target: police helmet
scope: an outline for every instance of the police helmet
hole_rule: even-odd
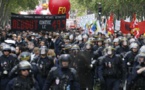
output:
[[[104,40],[102,38],[98,38],[97,41],[98,42],[102,42]]]
[[[109,55],[110,55],[114,54],[115,50],[116,49],[111,46],[109,46],[104,50],[106,50],[106,54]]]
[[[11,52],[15,53],[16,52],[16,48],[15,47],[11,47]]]
[[[31,68],[31,64],[27,61],[21,61],[18,66],[18,69],[21,70],[30,70]]]
[[[76,44],[72,46],[71,50],[80,50],[80,47]]]
[[[145,53],[140,53],[139,52],[138,57],[145,57]]]
[[[85,33],[82,37],[87,39],[88,37],[87,33],[86,35]]]
[[[145,53],[145,45],[144,45],[140,48],[139,53]]]
[[[60,55],[59,59],[60,63],[65,62],[69,62],[70,64],[71,59],[70,54],[63,54],[61,55]]]
[[[119,38],[115,38],[113,41],[113,43],[119,43]]]
[[[137,43],[131,43],[130,45],[130,49],[137,48],[139,47]]]
[[[20,60],[23,61],[29,61],[31,57],[31,54],[28,52],[22,52],[20,55]]]
[[[109,50],[115,51],[115,48],[111,47],[113,46],[109,46],[105,49],[108,51]]]
[[[68,44],[64,46],[64,49],[71,49],[72,45],[70,44]]]
[[[137,61],[140,62],[144,62],[145,58],[145,53],[139,53],[137,56]],[[144,60],[140,60],[140,58],[144,58]]]
[[[11,48],[10,45],[5,44],[7,45],[3,46],[3,51],[7,51],[11,52]]]
[[[130,44],[136,41],[134,38],[131,38],[129,41]]]

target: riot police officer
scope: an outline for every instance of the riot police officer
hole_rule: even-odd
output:
[[[0,80],[1,78],[0,86],[1,90],[5,90],[6,86],[10,79],[9,80],[8,75],[13,66],[14,66],[18,63],[16,59],[17,58],[14,58],[11,54],[10,56],[11,50],[11,49],[9,45],[5,45],[4,47],[3,45],[3,54],[0,58]]]
[[[99,69],[98,73],[102,86],[103,84],[104,89],[101,90],[119,90],[120,80],[121,80],[123,76],[123,72],[122,59],[121,60],[120,56],[115,55],[115,51],[113,47],[111,46],[110,46],[105,50],[107,51],[107,55],[104,57],[102,62],[100,66],[99,65]]]
[[[145,84],[144,86],[145,82],[145,54],[144,53],[140,53],[137,58],[138,65],[134,66],[133,69],[132,73],[130,75],[128,80],[127,81],[127,86],[126,90],[145,90]]]
[[[77,69],[78,66],[76,65],[78,64],[77,55],[80,51],[80,47],[76,44],[72,46],[71,49],[70,54],[72,58],[72,60],[70,66],[76,69]]]
[[[37,57],[39,58],[34,59],[32,62],[33,65],[36,66],[37,70],[38,68],[38,74],[36,75],[36,79],[37,79],[41,89],[42,89],[48,74],[51,68],[54,66],[53,59],[51,56],[47,56],[47,52],[48,52],[47,48],[43,46],[43,47],[40,48],[40,56]]]
[[[127,52],[125,56],[124,57],[124,61],[123,62],[126,75],[127,78],[128,76],[128,75],[131,71],[132,73],[132,68],[134,64],[134,60],[136,56],[138,53],[138,51],[139,47],[137,43],[131,43],[130,47],[131,51]]]
[[[70,61],[71,58],[69,54],[63,54],[59,57],[60,65],[59,67],[53,67],[49,73],[45,84],[43,90],[49,90],[51,87],[51,90],[80,90],[79,84],[77,80],[77,73],[75,69],[69,67]]]
[[[95,51],[99,49],[101,47],[103,47],[103,43],[104,45],[103,40],[102,38],[99,38],[95,41],[97,41],[93,48],[94,50]]]
[[[18,65],[18,76],[15,78],[14,78],[10,81],[9,82],[7,85],[7,86],[6,90],[39,90],[39,87],[37,81],[34,79],[32,74],[31,73],[31,68],[32,70],[31,64],[27,61],[21,61]]]
[[[61,54],[70,54],[71,49],[72,45],[71,44],[68,44],[64,45],[64,49],[63,47],[62,50]]]
[[[115,38],[113,41],[114,49],[115,47],[116,54],[121,54],[121,51],[120,42],[119,38]]]
[[[128,43],[126,38],[123,38],[121,41],[121,48],[120,52],[122,53],[120,53],[123,58],[124,56],[129,50]]]
[[[56,33],[56,36],[54,36],[55,38],[54,47],[56,55],[56,56],[60,55],[61,50],[62,48],[61,47],[63,43],[64,43],[62,37],[58,34],[60,33]]]
[[[78,35],[77,38],[78,42],[74,44],[78,44],[78,45],[80,48],[81,50],[84,46],[84,44],[83,39],[81,35]]]
[[[25,51],[26,52],[23,52],[20,54],[19,61],[23,61],[24,60],[30,62],[31,60],[31,54],[29,52]]]
[[[29,52],[23,52],[20,54],[19,61],[19,62],[23,61],[27,61],[30,62],[31,56]],[[18,65],[19,63],[13,67],[10,72],[9,75],[10,78],[14,78],[14,77],[18,76],[18,72],[17,71]],[[37,72],[37,69],[35,68],[33,68],[34,73]]]
[[[94,46],[94,50],[95,50],[94,53],[94,59],[96,59],[101,56],[103,56],[103,51],[104,47],[103,43],[104,45],[103,40],[102,38],[98,38],[97,40],[97,44],[98,45]],[[96,48],[97,49],[95,49],[95,48]]]

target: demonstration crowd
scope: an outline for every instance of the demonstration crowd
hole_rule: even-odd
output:
[[[133,34],[123,34],[119,31],[115,31],[114,34],[106,35],[100,32],[96,34],[87,34],[83,33],[83,30],[79,30],[71,30],[55,32],[39,31],[41,32],[23,31],[11,31],[1,30],[0,41],[0,86],[1,90],[123,90],[125,87],[125,90],[145,90],[145,35],[142,35],[138,38],[134,38]]]

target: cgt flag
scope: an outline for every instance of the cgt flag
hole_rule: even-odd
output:
[[[113,34],[114,32],[114,27],[113,18],[113,14],[111,14],[110,17],[107,22],[107,28],[108,34]]]
[[[131,32],[135,37],[135,38],[139,38],[140,34],[139,30],[140,32],[140,29],[138,23],[136,19],[136,14],[134,14],[133,17],[133,21],[131,23],[130,28],[132,29]]]
[[[123,34],[127,34],[132,32],[131,23],[132,22],[127,22],[123,20],[121,20],[121,25],[120,29]],[[145,33],[145,27],[144,29],[145,23],[145,21],[141,21],[143,22],[138,22],[139,35],[140,37],[140,35]],[[136,36],[136,38],[137,38],[137,37]]]

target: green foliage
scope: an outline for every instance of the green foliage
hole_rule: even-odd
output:
[[[1,23],[0,21],[0,26],[4,26],[6,24],[10,17],[11,12],[15,13],[19,13],[19,11],[24,10],[32,10],[36,8],[34,7],[38,4],[38,0],[0,0],[0,10],[1,12],[0,17]]]
[[[77,12],[77,16],[81,16],[85,14],[86,12],[85,11],[87,10],[86,6],[82,5],[79,5],[81,4],[75,1],[77,0],[70,0],[71,6],[71,10],[75,10],[74,11],[76,10]]]
[[[102,14],[104,15],[108,15],[112,12],[114,13],[117,18],[118,16],[122,18],[126,16],[132,16],[133,13],[137,13],[137,16],[144,16],[145,14],[145,0],[75,0],[81,7],[82,5],[93,11],[94,13],[98,13],[98,3],[100,2],[102,6]]]

